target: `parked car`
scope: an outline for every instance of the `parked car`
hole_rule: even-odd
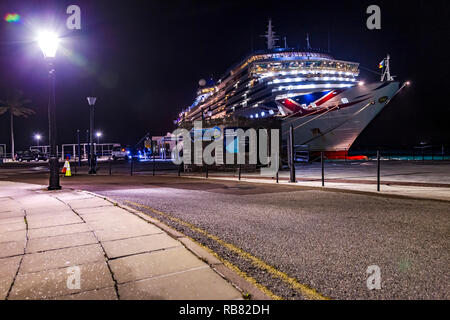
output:
[[[128,154],[126,149],[121,147],[122,146],[114,146],[112,149],[112,159],[115,161],[119,159],[128,159]]]
[[[32,150],[32,153],[33,151],[35,158],[33,159],[37,162],[43,160],[41,161],[46,161],[48,160],[48,156],[42,152],[38,150]]]
[[[20,151],[16,153],[16,160],[20,162],[26,161],[28,162],[32,161],[36,161],[37,162],[41,160],[44,161],[48,160],[48,157],[46,155],[39,151],[35,150],[29,151],[31,150],[27,150],[25,151]]]
[[[26,161],[29,162],[33,160],[35,160],[35,154],[32,152],[28,150],[26,151],[18,151],[16,154],[16,160],[20,162]]]

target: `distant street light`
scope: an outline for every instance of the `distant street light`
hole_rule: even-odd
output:
[[[101,144],[99,142],[99,140],[102,136],[102,132],[97,132],[96,134],[97,140],[97,144]]]
[[[55,73],[54,60],[58,46],[59,39],[55,33],[46,31],[39,34],[37,40],[39,45],[48,64],[49,90],[49,102],[48,106],[49,128],[49,136],[50,152],[49,165],[50,173],[48,190],[57,190],[61,189],[59,178],[59,166],[56,143],[56,138],[55,97]]]
[[[37,142],[37,146],[41,145],[40,144],[40,141],[42,137],[41,136],[40,134],[36,134],[35,137],[34,137]]]
[[[89,134],[90,154],[90,161],[89,166],[90,164],[89,174],[96,174],[96,165],[94,155],[93,138],[94,118],[94,108],[97,98],[95,97],[87,97],[87,100],[90,107],[90,127]]]

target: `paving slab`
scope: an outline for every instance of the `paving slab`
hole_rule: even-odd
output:
[[[10,232],[24,230],[26,229],[26,225],[24,220],[23,219],[21,220],[23,221],[14,223],[2,224],[0,226],[0,233]]]
[[[104,261],[105,259],[103,251],[99,244],[89,245],[69,248],[47,251],[46,252],[29,254],[25,255],[20,268],[19,273],[21,274],[53,269],[74,266],[79,266],[91,262]]]
[[[15,275],[17,272],[21,259],[20,255],[16,257],[4,258],[0,259],[0,278],[6,277],[8,276]]]
[[[22,242],[8,242],[0,243],[0,258],[10,257],[18,255],[23,255],[25,250],[25,241],[20,241]]]
[[[149,253],[140,254],[112,260],[109,262],[112,272],[113,272],[118,283],[122,283],[144,279],[188,270],[200,267],[207,265],[183,247],[175,248]]]
[[[24,217],[23,212],[20,216],[16,217],[6,217],[4,218],[1,213],[0,216],[0,226],[5,224],[18,223],[24,223]]]
[[[161,234],[131,238],[127,239],[111,241],[107,241],[102,243],[105,251],[109,259],[120,257],[127,256],[135,254],[148,252],[182,246],[180,242],[175,240],[169,236],[165,234],[161,233]]]
[[[33,253],[51,250],[73,247],[99,243],[92,232],[85,232],[81,233],[74,234],[57,236],[53,237],[32,239],[28,241],[26,249],[26,253]]]
[[[49,299],[55,297],[68,295],[85,291],[109,287],[113,287],[114,283],[106,263],[102,262],[80,265],[80,289],[68,289],[68,280],[71,275],[69,268],[64,268],[24,274],[19,273],[12,288],[11,293],[9,298],[13,300],[44,299]]]
[[[0,218],[1,220],[6,219],[15,218],[19,218],[23,219],[24,215],[24,212],[22,211],[8,211],[0,214]]]
[[[95,197],[87,199],[69,200],[65,202],[74,210],[89,208],[93,208],[104,207],[113,206],[113,204],[108,201],[105,200],[98,197]]]
[[[94,226],[94,231],[97,237],[100,241],[109,241],[122,239],[133,238],[133,237],[149,235],[161,233],[164,231],[152,225],[148,224],[138,224],[140,225],[132,224],[124,224],[111,226],[105,225],[98,225],[97,228],[103,228],[101,229],[97,229]]]
[[[198,300],[233,300],[242,299],[242,295],[230,284],[226,282],[216,273],[208,268],[200,268],[202,269],[193,270],[179,273],[168,276],[142,280],[119,285],[118,288],[121,299],[128,300]]]
[[[62,296],[54,298],[56,300],[118,300],[117,294],[115,289],[114,287],[110,287],[108,288],[98,289],[79,293],[70,295]]]
[[[31,239],[50,237],[73,234],[82,233],[87,232],[92,230],[87,224],[83,223],[78,223],[80,224],[75,224],[60,226],[49,227],[45,228],[33,229],[29,230],[28,234],[28,238]]]
[[[42,217],[32,216],[27,216],[27,220],[29,229],[34,229],[57,226],[66,225],[72,224],[83,223],[83,220],[72,212],[70,214],[56,215],[51,215]]]
[[[38,210],[26,209],[27,216],[30,217],[42,218],[49,217],[55,217],[67,215],[73,215],[73,211],[68,207],[60,208],[61,207],[55,208],[54,208],[50,206],[49,207],[40,209]]]
[[[0,301],[5,299],[13,281],[19,267],[20,262],[22,257],[19,256],[15,257],[0,259]]]
[[[26,230],[18,230],[20,231],[15,231],[0,233],[0,243],[9,242],[18,242],[22,241],[26,239]]]
[[[107,224],[110,225],[119,225],[124,222],[129,223],[129,221],[126,214],[118,214],[106,212],[103,213],[84,215],[82,217],[84,221],[92,226],[99,226]]]
[[[104,214],[106,211],[104,207],[97,207],[93,208],[81,208],[76,209],[77,214],[78,214],[84,217],[85,215],[88,216],[99,214]],[[129,212],[124,211],[122,208],[115,206],[109,206],[107,209],[107,213],[114,214],[121,216],[125,215]]]
[[[75,200],[79,200],[92,199],[96,197],[96,196],[83,192],[74,191],[70,191],[68,192],[62,192],[57,194],[56,198],[61,200],[65,202]]]

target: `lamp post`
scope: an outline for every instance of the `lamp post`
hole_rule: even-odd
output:
[[[57,190],[61,189],[59,178],[59,164],[56,143],[56,128],[55,105],[55,73],[54,60],[58,45],[58,38],[56,34],[49,32],[42,32],[38,37],[38,43],[48,64],[49,90],[48,119],[49,117],[49,134],[50,152],[49,165],[50,173],[48,190]]]
[[[87,97],[87,100],[90,107],[90,126],[89,135],[90,153],[89,166],[90,164],[89,173],[90,174],[96,174],[96,168],[94,154],[93,141],[93,137],[94,117],[94,108],[97,98],[95,97]]]
[[[39,147],[40,146],[40,142],[41,138],[42,138],[40,134],[36,134],[35,137],[36,142],[37,140],[37,146]]]

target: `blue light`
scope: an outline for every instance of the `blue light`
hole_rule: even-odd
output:
[[[261,116],[264,117],[265,116],[265,112],[261,112]]]

